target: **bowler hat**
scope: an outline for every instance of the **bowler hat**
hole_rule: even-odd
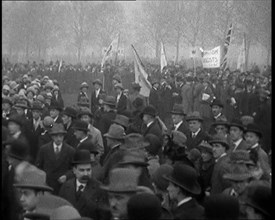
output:
[[[216,120],[212,125],[213,126],[223,125],[224,126],[227,128],[229,128],[229,123],[225,117],[226,116],[222,116],[217,119]]]
[[[50,135],[65,134],[68,132],[66,131],[63,124],[61,123],[54,123],[53,126],[49,132]]]
[[[189,113],[186,118],[186,121],[197,120],[202,122],[203,120],[200,113],[198,111],[194,111],[194,112]]]
[[[90,153],[97,154],[99,153],[96,145],[89,141],[90,142],[85,141],[81,143],[80,143],[78,147],[79,150],[88,150]]]
[[[143,111],[140,116],[142,117],[140,118],[142,118],[144,114],[151,115],[153,117],[155,117],[157,114],[155,107],[151,105],[146,106],[143,110]]]
[[[22,116],[16,113],[17,114],[13,114],[12,117],[11,115],[8,121],[9,122],[14,122],[19,125],[22,126],[23,124],[23,120]]]
[[[115,84],[114,88],[117,89],[115,88],[120,88],[122,91],[124,89],[122,83],[117,83],[118,84]]]
[[[86,217],[81,217],[78,211],[73,207],[68,205],[63,205],[65,206],[61,206],[53,210],[52,214],[50,216],[50,220],[91,220],[90,218]]]
[[[50,107],[49,105],[49,110],[54,109],[61,111],[63,110],[62,106],[60,105],[56,102],[51,102]]]
[[[16,108],[20,108],[27,109],[28,108],[27,103],[27,102],[23,100],[20,100],[16,102],[14,106]]]
[[[72,125],[73,129],[87,132],[89,131],[88,126],[89,125],[85,122],[80,120],[76,120],[73,125],[73,127]]]
[[[232,120],[229,125],[230,127],[234,127],[232,126],[236,127],[241,128],[239,129],[244,130],[244,127],[241,120],[237,118],[236,118],[232,119]]]
[[[35,110],[42,111],[43,109],[41,104],[39,103],[41,102],[35,101],[34,101],[32,106],[31,109],[31,110]]]
[[[138,191],[138,179],[139,175],[137,171],[135,169],[131,168],[114,168],[114,169],[110,171],[109,181],[109,185],[102,185],[101,188],[109,192],[122,193],[133,193]]]
[[[250,123],[252,124],[248,124],[246,128],[245,133],[249,132],[253,132],[254,133],[260,138],[262,137],[262,133],[259,129],[257,125],[254,123]]]
[[[180,187],[189,192],[196,195],[200,194],[201,190],[201,188],[198,182],[198,176],[195,169],[188,165],[178,163],[174,165],[172,173],[169,175],[164,175],[163,177],[169,181]]]
[[[115,97],[111,96],[106,96],[104,100],[103,99],[103,104],[111,106],[111,107],[115,107],[116,106],[116,102]]]
[[[68,108],[67,106],[63,112],[63,114],[73,118],[76,118],[77,114],[77,112],[75,108],[68,106]]]
[[[165,179],[162,177],[165,175],[170,175],[172,173],[173,169],[173,167],[171,165],[167,164],[161,164],[153,174],[152,177],[152,181],[160,190],[165,191],[167,188],[169,184],[169,182]]]
[[[112,122],[120,125],[126,128],[129,126],[129,119],[128,117],[123,115],[117,114],[115,118]]]
[[[253,161],[251,160],[249,152],[246,150],[237,150],[230,153],[230,163],[239,164],[255,165]]]
[[[52,195],[50,194],[40,195],[38,202],[36,206],[35,212],[31,212],[24,214],[24,217],[30,219],[50,219],[50,217],[55,209],[59,207],[66,206],[72,206],[68,201],[58,196]]]
[[[19,181],[15,184],[14,183],[14,187],[21,188],[28,188],[46,191],[53,191],[53,189],[46,184],[46,173],[43,171],[39,169],[34,166],[32,166],[23,170],[23,172]]]
[[[93,115],[91,111],[88,107],[83,107],[78,114],[78,117],[80,117],[84,115],[88,115],[89,117],[93,118]]]
[[[119,163],[120,166],[129,165],[139,166],[144,167],[148,166],[148,163],[144,161],[146,161],[146,159],[145,154],[143,152],[135,150],[131,150],[133,151],[127,151],[127,152],[124,156],[122,160],[123,161]]]
[[[19,160],[26,160],[28,158],[29,154],[29,145],[24,141],[16,139],[10,139],[5,142],[5,145],[9,147],[8,148],[7,153],[9,157],[11,157],[15,158]]]
[[[254,178],[253,177],[253,176],[246,166],[242,166],[241,165],[237,166],[233,167],[233,168],[230,172],[223,175],[223,178],[226,179],[234,181],[242,181],[250,179]]]
[[[157,155],[161,149],[162,145],[161,144],[160,138],[157,136],[153,134],[147,134],[144,139],[146,139],[144,140],[150,143],[150,144],[144,148],[152,155]]]
[[[211,145],[215,143],[219,143],[223,145],[227,150],[229,149],[229,145],[228,142],[224,136],[217,134],[213,136],[209,142]]]
[[[128,219],[131,220],[149,219],[153,219],[155,220],[160,219],[162,207],[161,209],[161,203],[159,199],[156,195],[148,193],[140,193],[135,195],[130,198],[127,204],[127,209]]]
[[[102,81],[99,79],[97,79],[93,81],[93,84],[97,84],[102,86]]]
[[[169,113],[173,114],[182,115],[186,115],[184,112],[184,106],[181,104],[174,104],[172,111]]]
[[[126,134],[125,133],[124,128],[121,126],[116,124],[112,124],[109,129],[108,131],[109,132],[105,134],[102,136],[107,137],[113,139],[122,140],[124,139]]]
[[[219,99],[214,99],[210,105],[211,107],[216,106],[218,106],[222,108],[224,107],[222,103]]]
[[[89,150],[81,149],[77,149],[74,154],[74,158],[73,159],[72,164],[84,164],[91,163],[90,153]]]
[[[203,141],[196,147],[202,152],[204,152],[205,151],[211,154],[213,154],[213,149],[211,145],[205,141]]]
[[[238,220],[239,218],[239,210],[240,212],[239,202],[237,198],[235,197],[223,194],[219,194],[215,195],[210,195],[205,201],[205,215],[206,219],[227,219]]]
[[[82,82],[80,88],[88,88],[89,87],[87,82]]]

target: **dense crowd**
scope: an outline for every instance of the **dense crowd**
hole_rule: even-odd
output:
[[[271,219],[271,68],[265,68],[263,72],[256,68],[248,72],[199,69],[195,72],[180,65],[167,66],[162,72],[156,65],[145,64],[152,87],[148,98],[140,94],[141,86],[134,82],[134,68],[132,64],[120,63],[116,66],[109,64],[102,70],[98,64],[78,65],[71,65],[64,62],[13,64],[7,60],[2,60],[2,219],[49,219],[53,220],[88,219],[102,220],[113,219],[212,219]],[[73,85],[76,92],[74,100],[63,100],[64,91]],[[77,84],[84,70],[90,77]],[[67,82],[66,74],[75,76]]]

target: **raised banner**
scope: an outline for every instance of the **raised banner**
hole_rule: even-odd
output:
[[[220,46],[218,46],[211,50],[204,50],[203,53],[202,61],[203,65],[203,68],[219,68],[220,66]]]

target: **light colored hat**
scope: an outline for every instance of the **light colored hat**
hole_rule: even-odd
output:
[[[3,84],[3,90],[7,90],[10,91],[10,87],[9,86],[5,84],[4,86]]]

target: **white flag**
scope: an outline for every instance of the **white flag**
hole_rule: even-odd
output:
[[[244,72],[245,62],[245,36],[243,39],[242,45],[240,49],[240,52],[238,58],[237,65],[237,69],[241,71],[242,72]]]
[[[59,64],[58,71],[59,73],[61,70],[61,68],[63,63],[62,58]]]
[[[117,52],[118,50],[119,38],[119,34],[117,34],[115,38],[111,43],[107,49],[103,57],[101,64],[101,67],[102,69],[106,61],[112,54]]]
[[[167,67],[167,61],[165,52],[163,43],[161,41],[161,61],[160,59],[161,67],[161,73],[163,69],[166,65]]]

